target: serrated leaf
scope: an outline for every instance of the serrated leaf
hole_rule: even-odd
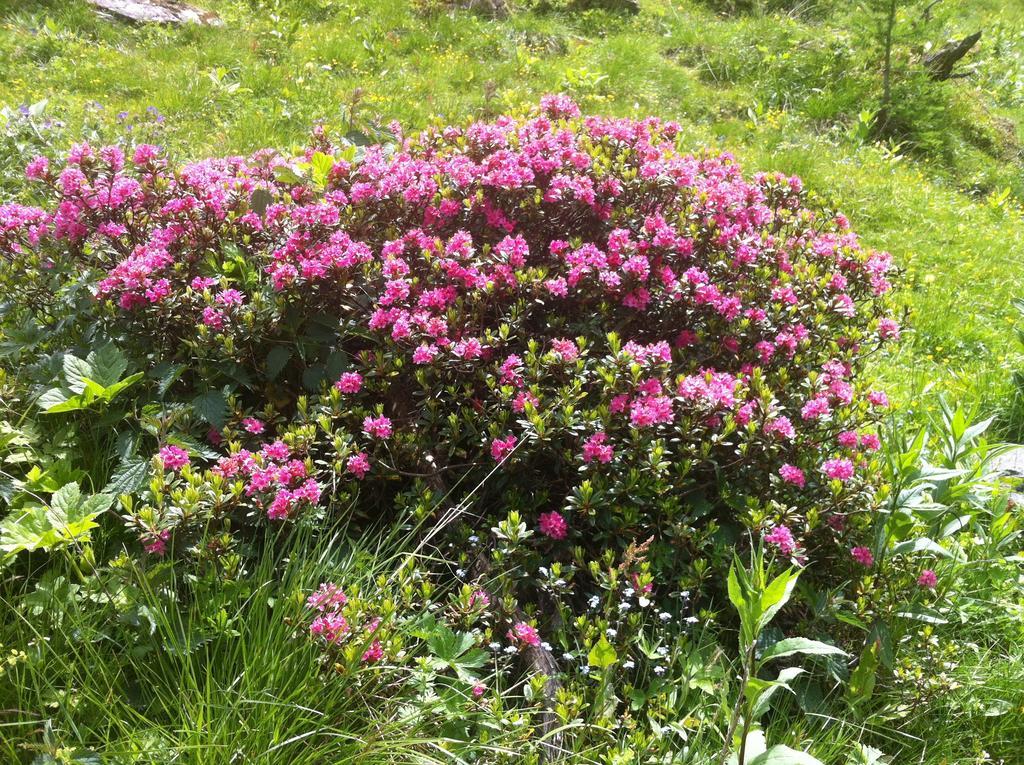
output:
[[[154,371],[154,376],[157,381],[157,389],[158,393],[161,397],[165,395],[172,385],[177,381],[187,368],[184,364],[173,365],[165,362],[157,367]]]
[[[227,413],[227,401],[222,391],[214,390],[196,396],[192,401],[193,408],[200,417],[212,426],[219,428],[225,424]]]
[[[262,218],[265,214],[267,209],[273,201],[273,195],[265,189],[260,188],[255,190],[252,194],[250,200],[250,206],[255,213]]]
[[[769,647],[760,658],[762,662],[797,654],[814,655],[848,655],[847,653],[836,647],[823,642],[800,637],[782,639]]]
[[[292,351],[285,346],[278,345],[274,347],[268,354],[266,359],[265,376],[267,380],[272,381],[276,379],[292,357]]]
[[[100,348],[89,353],[87,360],[91,373],[86,376],[95,381],[104,387],[108,387],[119,381],[127,368],[127,360],[122,352],[112,343],[107,343]]]
[[[85,389],[85,380],[93,378],[93,369],[91,365],[87,360],[81,359],[70,353],[65,353],[63,360],[63,371],[67,387],[74,393],[81,394]]]
[[[148,474],[149,462],[141,457],[131,457],[120,464],[111,477],[103,492],[116,497],[122,494],[130,494],[141,488],[145,483]]]

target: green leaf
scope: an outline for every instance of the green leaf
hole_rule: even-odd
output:
[[[775,745],[749,762],[749,765],[823,765],[818,759],[805,752],[792,749],[784,745]]]
[[[855,704],[868,700],[873,693],[879,661],[881,642],[877,639],[869,642],[862,651],[857,668],[852,672],[847,687],[847,696],[851,702]]]
[[[73,392],[65,388],[51,388],[40,395],[36,402],[37,406],[45,412],[49,412],[53,408],[62,404],[73,396]]]
[[[132,375],[105,388],[100,395],[104,400],[109,402],[126,389],[136,383],[143,378],[144,374],[140,372]]]
[[[768,584],[760,597],[760,607],[761,613],[757,623],[757,633],[766,626],[791,597],[799,576],[799,571],[792,569],[781,574]]]
[[[92,379],[95,374],[91,365],[88,361],[79,358],[70,353],[65,353],[63,360],[63,371],[67,386],[72,392],[80,394],[85,390],[85,379]]]
[[[591,666],[603,669],[614,665],[617,660],[617,655],[614,648],[603,634],[600,640],[593,647],[588,654],[588,662]]]
[[[759,661],[763,662],[796,654],[815,655],[837,655],[848,656],[846,652],[836,647],[823,642],[800,637],[782,639],[772,645],[762,656]]]
[[[268,354],[266,359],[265,376],[267,380],[274,381],[292,358],[292,351],[284,345],[277,345]]]
[[[214,427],[221,428],[226,423],[227,409],[227,401],[222,391],[214,390],[196,396],[192,402],[193,408],[201,418]]]
[[[127,361],[123,353],[112,343],[108,343],[100,348],[90,353],[87,358],[88,365],[91,370],[90,374],[85,375],[104,387],[108,387],[119,381],[127,368]]]
[[[745,596],[740,584],[737,572],[738,568],[738,564],[735,559],[731,566],[728,574],[727,583],[728,594],[730,601],[740,614],[741,616],[744,614],[747,604]]]
[[[265,214],[267,209],[273,201],[273,197],[271,193],[265,189],[260,188],[254,191],[251,196],[250,203],[252,210],[262,218]]]
[[[108,484],[104,487],[103,492],[116,497],[122,494],[130,494],[136,491],[144,485],[148,472],[149,462],[141,457],[131,457],[120,464],[113,474]]]
[[[182,364],[173,365],[165,361],[150,373],[157,381],[157,393],[162,397],[167,393],[170,388],[181,376],[187,370],[187,366]]]
[[[952,553],[944,548],[933,540],[926,537],[920,537],[915,539],[902,542],[896,545],[891,549],[890,554],[894,556],[904,554],[922,552],[927,552],[932,553],[941,557],[950,558],[954,557]]]
[[[59,536],[48,521],[45,506],[30,506],[21,511],[11,512],[0,524],[0,550],[10,554],[47,548],[56,544],[59,540]]]

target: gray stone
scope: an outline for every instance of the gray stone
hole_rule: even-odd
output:
[[[1009,450],[992,458],[988,463],[988,467],[994,471],[1010,476],[1019,477],[1024,477],[1024,446],[1020,446]]]
[[[216,13],[198,8],[176,0],[88,0],[101,14],[137,23],[185,24],[190,23],[218,26],[222,23]]]

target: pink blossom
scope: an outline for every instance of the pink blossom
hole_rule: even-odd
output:
[[[532,626],[524,622],[516,622],[507,633],[507,637],[513,644],[517,644],[521,647],[536,647],[540,645],[540,639],[537,630]]]
[[[363,383],[363,377],[359,373],[353,372],[344,372],[334,384],[334,388],[345,394],[351,394],[359,392]]]
[[[789,556],[793,554],[796,550],[796,543],[789,528],[784,525],[780,525],[772,528],[769,532],[764,535],[764,541],[769,544],[775,546],[782,555]]]
[[[310,632],[312,636],[324,639],[327,643],[337,643],[349,632],[350,628],[348,623],[344,616],[336,612],[330,612],[317,617],[312,622],[310,626]]]
[[[785,482],[792,484],[800,488],[804,488],[806,480],[804,472],[799,468],[790,464],[785,464],[779,469],[779,474]]]
[[[190,460],[188,452],[178,446],[172,445],[166,445],[159,450],[159,458],[165,470],[176,471],[189,464]]]
[[[493,458],[501,463],[513,450],[518,442],[517,438],[514,434],[510,434],[503,439],[499,438],[493,439],[490,447],[490,451]]]
[[[783,416],[768,420],[763,426],[763,430],[766,435],[773,436],[782,439],[792,439],[795,435],[795,430],[788,418]]]
[[[347,597],[338,585],[331,583],[322,583],[317,591],[307,598],[307,606],[319,612],[335,611],[347,603]]]
[[[858,437],[855,431],[843,431],[837,435],[837,441],[839,445],[845,448],[856,448],[858,443]]]
[[[871,567],[874,562],[874,557],[870,549],[866,547],[860,546],[851,549],[851,556],[860,564],[865,567]]]
[[[888,340],[889,339],[895,340],[900,338],[900,328],[898,323],[894,320],[890,318],[884,318],[879,320],[877,329],[880,338]]]
[[[143,539],[144,543],[143,548],[146,553],[155,555],[161,557],[166,554],[167,544],[171,533],[169,529],[164,529],[148,535]]]
[[[375,438],[382,439],[388,439],[392,434],[392,422],[387,416],[380,416],[375,418],[368,416],[363,419],[363,432]]]
[[[853,478],[855,470],[853,462],[847,458],[836,458],[824,462],[821,467],[822,471],[831,479],[838,480],[844,482]]]
[[[560,540],[566,537],[568,529],[567,524],[563,516],[555,510],[539,515],[539,528],[542,534],[556,540]]]
[[[370,462],[365,452],[360,452],[350,457],[349,457],[346,463],[346,471],[354,475],[359,479],[363,479],[370,470]]]
[[[606,443],[607,437],[606,433],[600,431],[595,433],[584,443],[583,452],[583,456],[584,462],[589,463],[593,462],[608,463],[614,458],[614,450],[612,446]]]
[[[869,403],[873,406],[879,408],[888,408],[890,404],[889,400],[885,392],[874,390],[868,393],[867,396]]]
[[[879,436],[873,433],[862,434],[860,438],[860,444],[862,448],[868,451],[876,451],[881,448],[881,444]]]
[[[263,433],[265,429],[265,424],[257,418],[250,417],[242,420],[242,425],[245,430],[250,433],[256,435]]]
[[[367,649],[363,653],[361,659],[364,663],[374,663],[380,661],[384,656],[384,652],[380,640],[375,639]]]
[[[806,402],[801,411],[801,415],[804,420],[814,420],[826,417],[831,414],[831,409],[829,405],[828,400],[822,397],[817,397]]]
[[[923,569],[917,580],[917,584],[922,588],[933,589],[937,586],[937,575],[932,569]]]

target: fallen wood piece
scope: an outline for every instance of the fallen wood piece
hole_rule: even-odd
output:
[[[974,46],[981,38],[983,32],[979,31],[958,41],[951,41],[934,53],[926,54],[923,58],[923,62],[928,69],[931,79],[941,81],[950,79],[953,74],[953,68]]]
[[[131,22],[140,23],[182,24],[189,23],[214,26],[219,26],[222,22],[216,13],[198,8],[176,0],[88,0],[99,12]]]

